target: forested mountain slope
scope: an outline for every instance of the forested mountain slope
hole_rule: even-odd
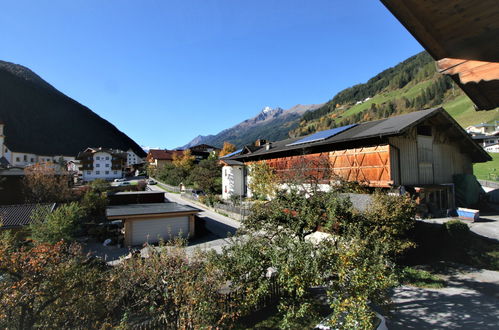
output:
[[[101,147],[116,148],[126,150],[130,148],[141,157],[146,155],[139,145],[109,122],[79,103],[60,92],[26,67],[8,62],[0,61],[0,121],[5,124],[5,142],[8,148],[15,151],[47,155],[64,155],[75,156],[81,151],[88,147]]]
[[[363,84],[359,84],[341,91],[322,107],[314,111],[309,111],[302,116],[299,127],[289,132],[291,136],[299,136],[309,134],[313,132],[359,122],[374,120],[431,107],[442,106],[463,126],[499,119],[497,110],[485,112],[476,112],[471,101],[464,94],[449,78],[437,73],[434,61],[426,52],[422,52],[389,69],[382,72]]]

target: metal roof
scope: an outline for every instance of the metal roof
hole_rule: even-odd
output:
[[[53,203],[51,204],[28,204],[12,205],[0,206],[0,216],[1,228],[7,229],[11,228],[15,228],[23,226],[28,225],[33,221],[32,217],[34,210],[41,209],[48,212],[52,212],[57,204]]]
[[[129,216],[136,215],[164,214],[173,213],[180,213],[184,212],[189,213],[195,213],[201,210],[193,207],[172,202],[166,203],[154,203],[134,204],[122,205],[108,206],[106,209],[106,216],[109,217]]]
[[[219,158],[227,158],[235,155],[243,151],[242,147],[241,149],[239,149],[233,152],[228,154],[221,157]]]

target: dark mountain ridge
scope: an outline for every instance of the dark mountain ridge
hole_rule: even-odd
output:
[[[81,151],[88,147],[105,147],[126,150],[130,148],[138,155],[142,157],[146,154],[139,145],[109,122],[98,115],[88,108],[60,92],[28,68],[8,62],[0,61],[0,121],[5,124],[5,144],[10,150],[41,155],[60,155],[75,156]]]

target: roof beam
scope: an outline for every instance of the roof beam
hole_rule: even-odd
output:
[[[499,63],[480,61],[449,58],[445,58],[437,61],[437,65],[438,71],[443,74],[450,75],[458,75],[462,84],[473,82],[499,80]]]

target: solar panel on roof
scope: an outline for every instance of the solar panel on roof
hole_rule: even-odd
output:
[[[286,145],[286,146],[290,146],[303,144],[308,143],[324,140],[336,135],[349,129],[355,126],[357,126],[357,124],[352,124],[348,125],[323,131],[317,132],[292,143]]]
[[[228,154],[221,157],[219,158],[225,158],[233,156],[241,152],[242,152],[243,149],[238,149],[240,150],[237,150],[233,152]]]

